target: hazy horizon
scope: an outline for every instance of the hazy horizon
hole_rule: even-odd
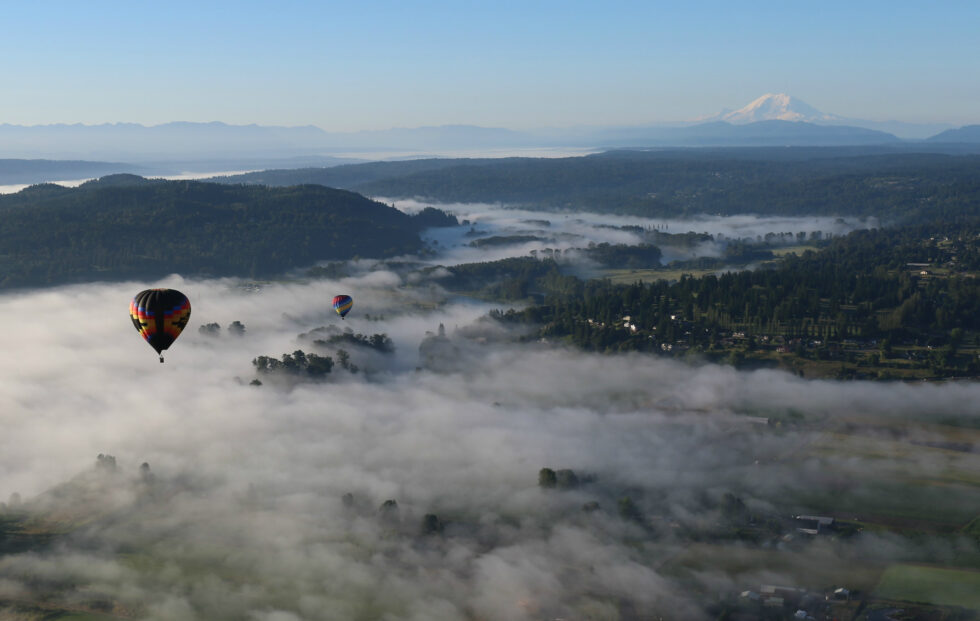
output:
[[[36,128],[74,128],[119,127],[129,126],[150,129],[179,125],[206,126],[224,126],[236,128],[247,128],[251,127],[289,130],[312,129],[336,136],[350,136],[408,130],[453,129],[451,128],[514,131],[534,135],[539,132],[543,138],[554,132],[567,132],[624,128],[633,126],[637,127],[664,128],[691,126],[705,123],[718,122],[737,124],[721,117],[748,106],[752,101],[747,101],[735,106],[721,108],[713,112],[690,118],[640,121],[628,124],[612,122],[600,123],[583,122],[560,126],[547,124],[525,127],[494,125],[484,125],[474,122],[467,122],[408,126],[402,125],[382,126],[371,128],[336,130],[310,123],[289,125],[266,125],[255,122],[228,122],[219,119],[203,120],[171,119],[158,122],[144,123],[134,121],[70,122],[0,123],[0,127]],[[980,124],[980,115],[975,119],[960,123],[942,120],[906,120],[895,118],[878,119],[842,117],[838,120],[823,124],[834,125],[860,124],[881,125],[891,124],[915,126],[956,128]],[[403,157],[411,153],[398,153],[396,157]],[[488,149],[479,149],[478,153],[485,153]],[[462,149],[461,153],[474,153]],[[354,150],[349,155],[357,155]],[[528,146],[527,150],[536,149]]]
[[[92,3],[21,4],[7,8],[7,22],[14,25],[0,42],[0,53],[11,60],[4,69],[11,95],[0,102],[0,122],[18,125],[130,123],[156,125],[176,120],[293,127],[314,125],[330,132],[460,124],[523,130],[548,127],[631,125],[690,120],[743,106],[765,93],[787,93],[826,113],[857,119],[962,125],[979,122],[980,81],[975,78],[980,47],[973,28],[980,19],[980,5],[969,2],[945,3],[941,8],[887,3],[823,3],[819,9],[796,4],[770,5],[759,11],[714,1],[672,6],[626,1],[598,4],[579,2],[504,3],[485,8],[446,2],[384,3],[374,6],[294,3],[286,6],[221,2],[202,5],[179,0],[163,13],[141,5],[105,1]]]

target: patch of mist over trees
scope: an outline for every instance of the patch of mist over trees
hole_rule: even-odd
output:
[[[594,602],[603,602],[613,619],[666,614],[659,597],[653,603],[609,584],[639,569],[646,585],[665,583],[675,597],[698,602],[683,618],[733,618],[739,604],[729,602],[758,575],[720,563],[713,575],[722,582],[685,577],[692,559],[683,550],[708,549],[722,560],[741,554],[740,567],[751,567],[759,556],[779,563],[764,570],[797,596],[802,607],[807,596],[825,607],[823,591],[807,592],[817,582],[809,573],[853,575],[837,568],[872,549],[871,557],[858,562],[888,564],[896,553],[935,561],[944,553],[970,555],[970,541],[947,536],[947,547],[930,552],[914,542],[933,541],[928,533],[910,530],[906,537],[884,539],[886,550],[874,551],[876,533],[865,533],[862,524],[837,520],[814,535],[800,536],[800,528],[810,528],[811,517],[766,504],[715,479],[668,485],[625,486],[566,468],[541,468],[537,473],[539,492],[517,513],[438,500],[438,507],[393,494],[357,488],[327,496],[297,523],[285,517],[296,510],[294,492],[248,482],[247,490],[224,495],[205,513],[201,502],[216,490],[192,481],[186,474],[156,477],[145,461],[134,478],[111,455],[101,454],[94,469],[27,502],[27,509],[0,513],[0,549],[7,555],[0,572],[8,589],[17,584],[17,605],[43,602],[43,613],[102,614],[145,617],[160,594],[185,593],[186,581],[204,566],[219,575],[230,575],[268,596],[248,602],[253,609],[274,603],[286,615],[308,610],[297,597],[281,598],[283,574],[299,585],[307,571],[329,576],[338,559],[366,574],[365,556],[387,579],[405,565],[398,577],[427,596],[432,572],[455,587],[472,586],[482,563],[522,551],[530,555],[544,541],[550,554],[524,557],[546,561],[547,576],[561,581],[559,614],[595,610]],[[239,592],[206,589],[187,592],[185,610],[210,610],[220,618]],[[95,564],[110,554],[107,550],[119,550],[127,571],[99,572],[74,570],[80,558]],[[316,557],[296,566],[283,562],[314,547],[331,551],[329,567],[316,563]],[[373,582],[371,591],[342,601],[375,613],[379,608]],[[268,543],[274,561],[266,566],[249,555]],[[382,608],[395,616],[416,603],[398,599]],[[758,618],[787,618],[796,610],[779,607]],[[283,536],[281,523],[301,528],[296,543]],[[794,579],[786,568],[798,564],[808,568],[803,579]],[[265,532],[247,527],[272,518],[280,519]],[[217,535],[201,521],[204,516],[228,530]],[[593,553],[585,563],[568,563],[569,557]],[[208,546],[186,544],[202,536],[208,537]],[[459,549],[473,546],[480,553],[460,556]],[[50,560],[48,566],[33,563],[37,555]],[[140,589],[132,589],[131,576],[140,578]],[[321,512],[339,499],[335,513]],[[0,597],[0,614],[11,601]],[[947,619],[969,618],[954,611]],[[120,504],[117,492],[131,493]],[[826,582],[828,593],[840,582]],[[166,564],[167,572],[153,571],[160,564]],[[287,555],[275,554],[284,545]]]
[[[329,356],[322,356],[312,353],[307,353],[301,350],[297,350],[290,354],[284,354],[279,358],[267,356],[258,356],[251,362],[259,375],[270,376],[276,375],[297,378],[322,379],[332,371],[335,361]]]
[[[448,267],[449,276],[438,279],[441,285],[452,291],[465,292],[481,298],[508,301],[524,300],[533,294],[552,280],[563,278],[558,263],[553,259],[538,260],[534,258],[518,257],[489,262],[464,264]],[[430,272],[440,268],[430,268]]]
[[[388,335],[383,333],[374,334],[370,336],[354,332],[351,328],[342,329],[336,326],[322,326],[298,335],[299,341],[310,342],[317,346],[327,348],[335,348],[339,346],[349,346],[365,348],[384,354],[390,354],[394,352],[394,344]]]
[[[581,281],[567,273],[579,257],[585,257],[605,268],[616,269],[657,269],[663,267],[660,263],[663,253],[659,246],[647,243],[635,245],[592,242],[584,248],[530,250],[530,257],[516,257],[486,262],[461,264],[442,268],[428,268],[424,273],[430,273],[443,268],[448,274],[439,278],[439,284],[452,291],[499,301],[543,300],[549,294],[573,295],[580,290]],[[740,266],[755,261],[771,260],[775,257],[771,249],[779,245],[807,239],[807,233],[787,234],[773,235],[755,242],[744,240],[729,240],[724,243],[723,257],[705,257],[684,261],[673,261],[665,268],[695,267],[703,263],[708,267]],[[713,242],[715,238],[710,235],[701,233],[669,234],[637,227],[609,227],[620,229],[635,229],[646,238],[658,240],[672,247],[689,250],[700,244]],[[811,243],[819,243],[820,232],[810,234]]]
[[[221,327],[219,323],[213,322],[200,325],[198,330],[201,335],[214,338],[220,337],[221,333]],[[235,320],[228,325],[227,329],[227,333],[235,337],[240,337],[244,336],[246,329],[242,322]]]
[[[494,236],[477,239],[469,243],[469,246],[475,248],[488,248],[534,242],[547,242],[547,239],[539,236],[531,235],[509,235],[505,236]]]
[[[620,244],[611,244],[603,242],[598,244],[592,243],[582,251],[585,256],[603,266],[609,268],[638,269],[659,267],[662,254],[661,249],[657,246],[649,244],[632,245]]]
[[[345,347],[389,356],[395,352],[393,341],[385,333],[367,335],[356,333],[351,328],[341,329],[335,326],[322,326],[298,335],[298,341],[309,343],[315,347],[333,352],[334,356],[323,355],[298,349],[291,354],[283,354],[278,358],[264,355],[254,358],[252,363],[259,377],[276,380],[324,380],[338,364],[341,369],[353,374],[361,372],[361,365],[356,364],[349,351]],[[262,385],[262,381],[257,378],[250,383],[256,386]]]
[[[430,207],[414,217],[351,192],[312,185],[278,188],[181,181],[149,180],[129,175],[116,175],[70,188],[51,185],[31,187],[17,194],[0,195],[0,214],[5,224],[0,230],[0,288],[50,285],[84,281],[158,278],[173,273],[214,276],[267,277],[324,260],[345,260],[359,256],[387,257],[424,250],[419,233],[425,227],[453,225],[456,218]]]
[[[337,280],[343,278],[349,277],[351,274],[349,263],[345,261],[332,261],[322,265],[314,266],[306,270],[305,274],[308,278],[319,279],[332,279]]]

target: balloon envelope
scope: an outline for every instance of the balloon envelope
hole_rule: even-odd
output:
[[[130,305],[130,313],[133,324],[144,339],[158,354],[169,347],[176,339],[188,323],[191,311],[189,300],[183,293],[172,289],[148,289],[136,294]]]
[[[338,295],[333,298],[333,308],[343,319],[352,307],[352,298],[347,295]]]

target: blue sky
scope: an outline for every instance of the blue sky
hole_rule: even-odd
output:
[[[73,1],[5,4],[0,23],[0,55],[4,88],[0,103],[0,123],[20,124],[133,122],[151,125],[178,120],[290,126],[310,124],[337,131],[450,124],[527,128],[631,124],[684,120],[742,106],[768,92],[786,92],[825,112],[853,118],[918,122],[980,123],[980,1],[927,3],[877,2],[577,2],[573,1],[417,2],[288,2],[113,2]]]

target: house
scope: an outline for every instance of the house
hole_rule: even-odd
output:
[[[761,585],[759,591],[764,606],[781,607],[785,604],[796,606],[801,601],[802,597],[806,594],[806,590],[801,588],[787,587],[772,585]]]
[[[824,516],[802,515],[792,517],[797,523],[797,531],[810,535],[815,535],[832,530],[835,520],[833,517]]]

